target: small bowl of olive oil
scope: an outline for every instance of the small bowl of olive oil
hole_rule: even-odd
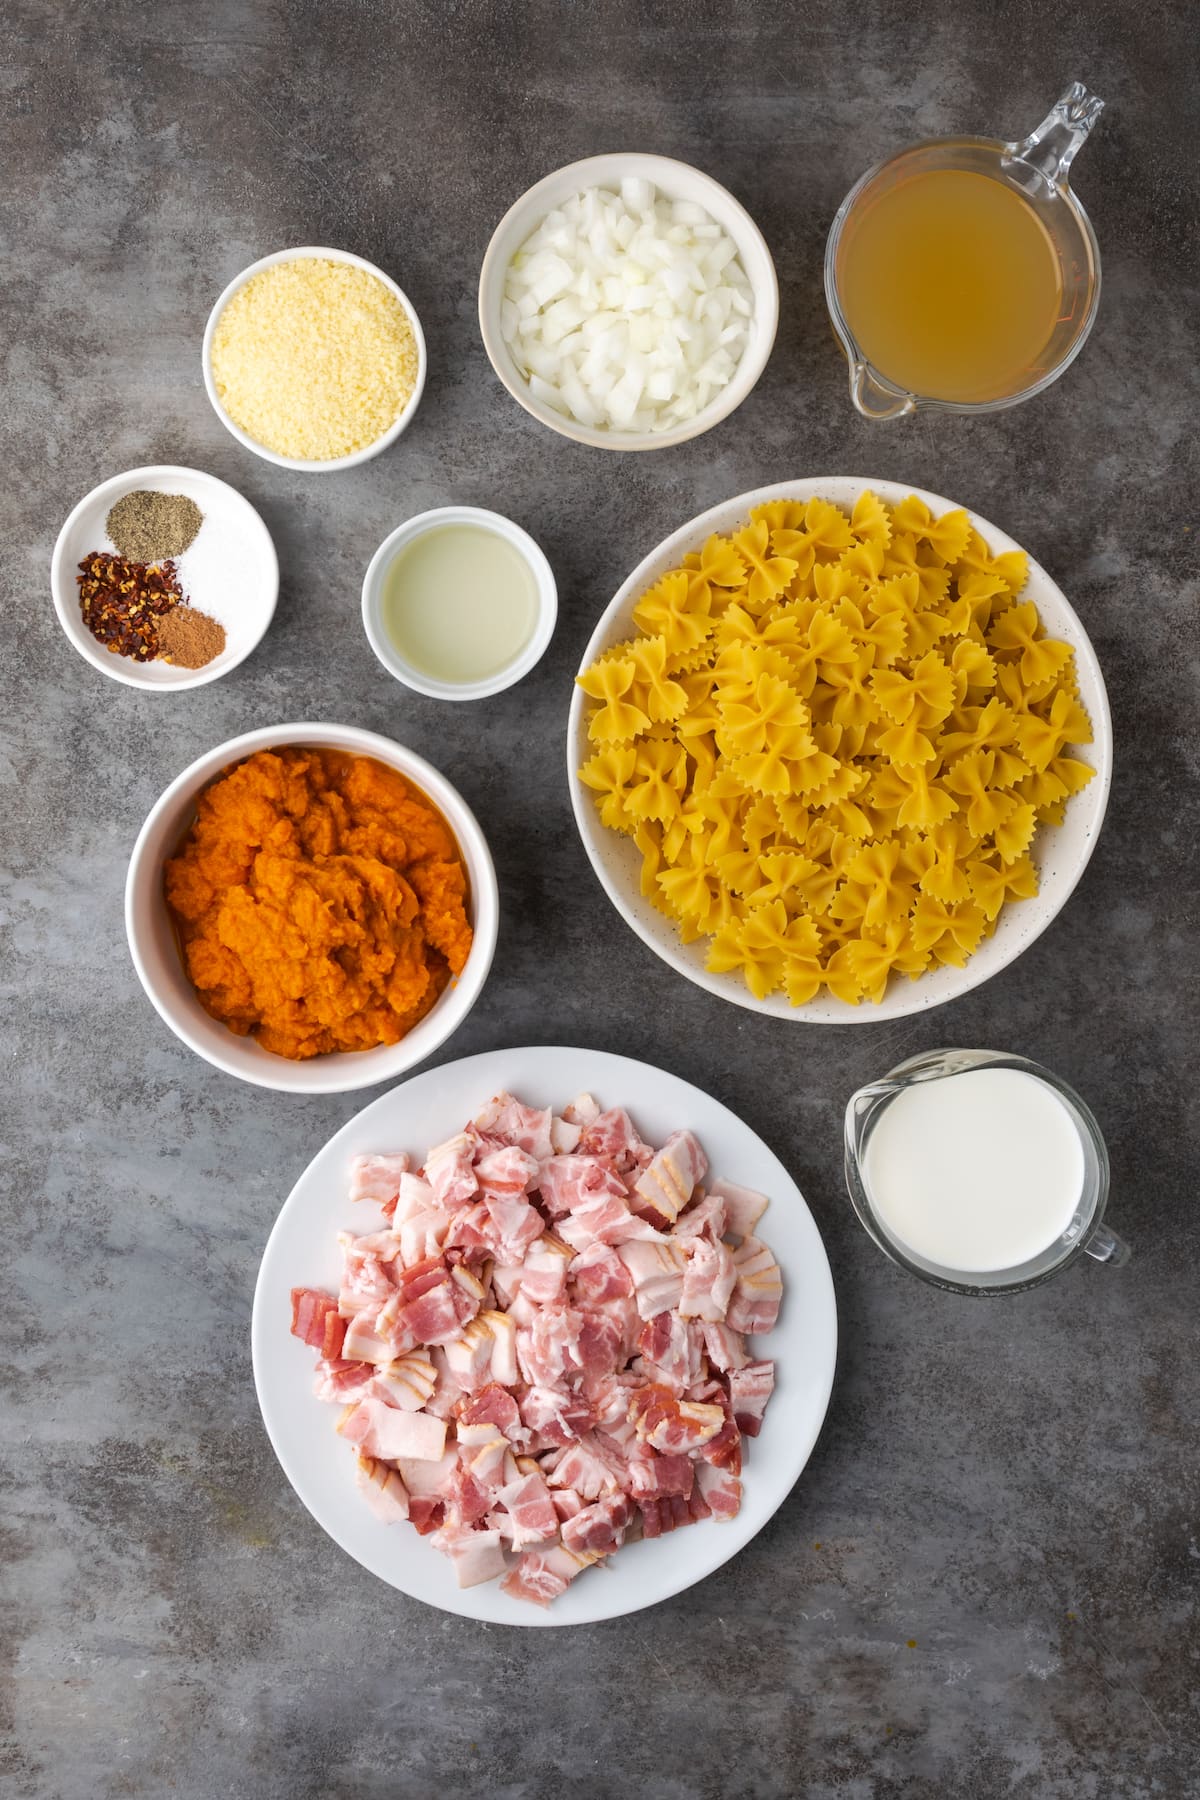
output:
[[[481,699],[499,693],[527,675],[548,647],[557,619],[557,586],[548,559],[527,532],[500,514],[469,506],[446,506],[417,515],[394,530],[377,549],[363,580],[362,607],[365,632],[377,658],[394,678],[427,697],[459,701]]]

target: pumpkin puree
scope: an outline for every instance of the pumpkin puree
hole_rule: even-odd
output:
[[[165,871],[167,900],[177,928],[187,972],[205,1009],[239,1035],[254,1035],[265,1049],[292,1059],[396,1043],[427,1013],[452,976],[462,973],[473,937],[465,908],[467,881],[455,840],[442,817],[400,774],[372,759],[324,749],[290,748],[257,753],[216,780],[199,798],[197,819]]]

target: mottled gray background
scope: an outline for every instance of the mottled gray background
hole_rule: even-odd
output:
[[[1184,0],[1082,5],[721,5],[18,4],[0,43],[4,104],[4,630],[5,1102],[4,1504],[9,1786],[23,1800],[226,1796],[249,1800],[650,1795],[664,1799],[1190,1796],[1198,1791],[1197,1259],[1196,642],[1195,16]],[[368,1095],[302,1100],[244,1088],[191,1056],[160,1023],[138,986],[123,943],[121,884],[135,831],[163,786],[201,751],[245,728],[304,716],[390,732],[440,764],[486,822],[499,866],[505,913],[493,978],[445,1057],[528,1040],[594,1044],[673,1067],[730,1102],[792,1166],[829,1244],[844,1343],[829,1422],[803,1481],[759,1540],[708,1582],[659,1609],[566,1636],[479,1628],[393,1594],[326,1541],[288,1489],[260,1427],[247,1328],[258,1257],[276,1210],[310,1156]],[[570,678],[600,608],[644,551],[697,510],[759,482],[844,471],[923,483],[1002,523],[1059,579],[1095,639],[1113,699],[1118,764],[1107,828],[1081,888],[1051,930],[1009,971],[933,1017],[838,1031],[756,1019],[684,984],[638,943],[604,900],[572,829],[562,764]],[[784,293],[780,337],[765,379],[733,419],[682,449],[628,459],[576,448],[535,426],[499,388],[477,339],[475,277],[492,225],[529,182],[574,157],[627,146],[696,161],[745,201],[773,247]],[[1070,375],[1037,401],[998,416],[872,428],[854,417],[821,300],[821,247],[837,201],[867,163],[916,137],[953,131],[1022,135],[1075,76],[1110,102],[1076,175],[1104,249],[1104,298],[1094,336]],[[907,1053],[946,1042],[1013,1048],[1053,1065],[1080,1088],[1101,1118],[1114,1159],[1114,1216],[1136,1252],[1123,1272],[1080,1266],[1043,1290],[993,1305],[954,1299],[901,1276],[861,1235],[841,1188],[838,1119],[850,1089]],[[159,459],[198,465],[234,482],[263,512],[281,551],[282,598],[270,636],[234,676],[193,694],[155,697],[111,683],[70,650],[51,611],[47,564],[62,517],[93,483]],[[293,477],[240,450],[212,417],[198,376],[200,334],[213,297],[249,259],[305,241],[347,246],[389,268],[412,296],[429,335],[430,382],[418,421],[392,452],[347,475]],[[517,692],[461,710],[406,694],[374,662],[358,622],[361,571],[381,536],[411,512],[454,499],[507,510],[542,541],[560,578],[562,617],[551,653]]]

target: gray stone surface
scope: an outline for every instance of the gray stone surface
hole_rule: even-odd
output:
[[[667,1800],[945,1796],[1178,1799],[1197,1791],[1196,1021],[1195,276],[1195,25],[1183,0],[1081,6],[691,5],[47,4],[16,0],[0,48],[4,109],[4,674],[3,737],[5,1338],[6,1792],[23,1800],[228,1796],[250,1800],[651,1795]],[[326,1541],[289,1491],[258,1422],[247,1328],[258,1256],[278,1206],[311,1155],[367,1095],[303,1101],[240,1087],[188,1054],[143,999],[123,945],[121,886],[134,833],[162,786],[197,754],[241,729],[298,717],[342,719],[393,734],[438,762],[490,826],[505,901],[499,956],[483,999],[442,1058],[525,1040],[599,1044],[675,1068],[730,1102],[790,1163],[826,1235],[840,1301],[844,1347],[828,1424],[803,1481],[759,1540],[704,1585],[649,1613],[566,1636],[478,1628],[394,1595]],[[936,1016],[840,1031],[755,1020],[679,981],[631,936],[603,898],[573,833],[561,761],[570,676],[599,610],[636,559],[697,509],[761,482],[827,470],[902,478],[965,501],[1015,533],[1061,582],[1094,636],[1114,703],[1118,767],[1107,829],[1080,891],[1020,964]],[[536,427],[498,387],[477,338],[475,276],[492,224],[531,180],[577,156],[609,147],[651,147],[703,165],[746,201],[773,246],[784,291],[780,340],[763,382],[735,418],[683,449],[625,460],[574,448]],[[1095,335],[1071,374],[1035,403],[989,418],[870,428],[852,414],[820,295],[821,245],[836,203],[867,162],[917,136],[958,130],[1020,135],[1077,74],[1110,102],[1076,175],[1103,245],[1105,294]],[[1042,1291],[994,1305],[947,1298],[900,1275],[856,1228],[839,1177],[839,1114],[849,1090],[906,1053],[945,1042],[1013,1047],[1060,1069],[1094,1105],[1112,1145],[1116,1218],[1136,1252],[1123,1272],[1078,1267]],[[162,699],[116,686],[71,652],[49,606],[47,563],[61,518],[97,480],[155,459],[212,469],[259,505],[279,545],[284,583],[274,628],[250,662],[214,688]],[[211,299],[248,259],[300,241],[345,244],[393,270],[420,308],[432,374],[419,420],[394,451],[345,476],[295,478],[239,450],[211,415],[198,376],[199,339]],[[460,711],[405,694],[372,659],[357,618],[360,575],[379,538],[412,511],[454,498],[508,510],[542,540],[561,579],[562,621],[550,655],[518,692]]]

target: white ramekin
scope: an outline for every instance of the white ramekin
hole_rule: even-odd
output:
[[[202,372],[207,395],[219,420],[244,448],[278,466],[302,472],[320,473],[346,470],[373,458],[394,443],[411,422],[423,394],[427,370],[427,352],[423,331],[415,308],[399,285],[380,268],[354,253],[328,247],[302,246],[271,253],[246,267],[226,287],[214,305],[207,322],[202,343]],[[233,296],[253,278],[269,267],[306,258],[328,260],[352,265],[373,275],[401,302],[412,328],[418,355],[417,379],[412,393],[394,424],[373,443],[345,456],[325,460],[290,458],[268,448],[239,427],[226,411],[218,395],[212,368],[212,344],[219,318]]]
[[[362,611],[365,633],[378,660],[397,680],[427,697],[458,701],[483,699],[503,691],[527,675],[540,659],[551,641],[557,618],[557,588],[552,569],[540,547],[522,528],[500,514],[470,506],[447,506],[414,516],[396,529],[383,541],[367,568],[362,591]],[[473,683],[442,682],[411,666],[399,653],[382,628],[381,605],[385,574],[397,551],[429,531],[452,524],[472,524],[492,531],[518,550],[534,574],[538,596],[538,617],[532,637],[520,654],[496,675]]]

